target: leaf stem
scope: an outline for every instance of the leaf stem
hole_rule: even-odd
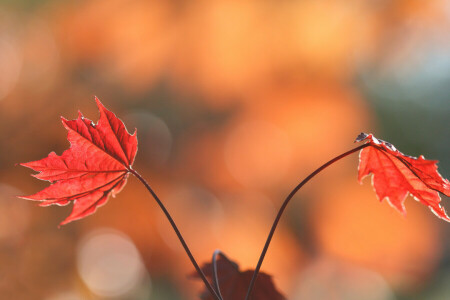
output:
[[[215,250],[212,257],[212,263],[213,279],[213,283],[220,300],[223,300],[223,297],[220,290],[218,277],[217,262],[217,256],[220,255],[223,257],[225,257],[224,256],[220,250]]]
[[[207,279],[205,275],[199,266],[192,254],[184,239],[170,214],[164,205],[156,194],[144,178],[135,170],[130,167],[129,166],[128,170],[141,181],[156,201],[170,223],[185,251],[192,263],[196,270],[198,274],[213,297],[217,300],[221,300],[221,299],[211,285]]]
[[[275,231],[284,211],[286,207],[290,201],[300,188],[304,185],[316,175],[329,166],[339,160],[351,154],[371,145],[370,143],[366,143],[350,150],[332,159],[318,168],[309,175],[294,188],[287,197],[284,201],[280,208],[270,231],[263,249],[256,267],[251,280],[249,286],[245,300],[248,300],[250,297],[258,275],[260,269],[269,246]]]

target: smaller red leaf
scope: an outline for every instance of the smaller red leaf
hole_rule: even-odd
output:
[[[73,120],[62,119],[63,125],[68,131],[68,139],[71,147],[60,156],[52,152],[46,158],[36,161],[20,164],[39,172],[33,176],[39,179],[48,181],[52,183],[49,187],[33,195],[22,197],[31,200],[41,201],[40,206],[57,205],[66,205],[73,201],[73,212],[60,224],[62,225],[87,216],[95,212],[97,208],[105,204],[110,195],[115,195],[122,189],[126,182],[128,174],[135,157],[137,149],[136,131],[132,136],[128,133],[123,123],[111,112],[107,110],[99,100],[95,97],[100,113],[99,123],[95,124],[80,113],[77,119]]]
[[[422,155],[418,158],[405,155],[397,150],[392,144],[376,138],[371,134],[362,133],[357,137],[356,142],[367,141],[371,146],[362,149],[360,153],[358,177],[360,182],[366,175],[373,174],[372,181],[376,194],[380,201],[386,198],[389,203],[399,211],[405,215],[404,202],[409,192],[416,200],[429,207],[434,214],[447,221],[450,221],[449,217],[446,213],[444,208],[440,204],[441,200],[439,193],[450,196],[450,184],[448,180],[443,178],[438,172],[437,161],[431,160],[426,160]]]
[[[250,282],[254,272],[253,270],[240,271],[238,264],[230,260],[224,254],[219,254],[219,257],[217,261],[217,270],[219,287],[224,300],[228,300],[245,299]],[[284,300],[286,299],[276,288],[271,276],[261,271],[258,275],[252,295],[250,300]],[[213,272],[212,263],[205,263],[201,269],[210,282],[213,280]],[[203,300],[214,300],[213,296],[212,296],[207,289],[199,296]],[[197,273],[193,273],[192,277],[197,278],[199,277]]]

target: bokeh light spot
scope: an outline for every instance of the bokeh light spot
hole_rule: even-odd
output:
[[[130,132],[134,132],[134,128],[138,128],[139,140],[139,150],[140,156],[145,157],[141,162],[157,166],[164,165],[170,157],[173,139],[172,134],[166,123],[160,118],[152,113],[144,112],[136,112],[138,111],[125,115],[124,120]]]
[[[79,246],[77,259],[79,273],[84,282],[93,293],[103,297],[123,297],[127,295],[141,284],[144,279],[144,266],[140,256],[132,241],[126,236],[120,232],[109,229],[101,229],[93,232],[86,236]],[[147,281],[146,286],[150,286]]]
[[[384,279],[378,274],[374,272],[348,264],[335,262],[329,259],[319,259],[301,273],[300,277],[297,280],[292,299],[295,300],[305,299],[312,300],[326,300],[330,299],[337,300],[394,300],[395,298],[390,288]]]

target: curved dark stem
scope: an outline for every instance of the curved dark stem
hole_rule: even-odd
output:
[[[213,279],[213,283],[217,293],[220,299],[223,300],[223,297],[220,290],[218,277],[217,262],[217,256],[219,255],[223,256],[222,252],[219,250],[215,250],[212,257],[212,263]]]
[[[153,190],[144,178],[136,171],[130,167],[128,170],[140,180],[151,194],[156,201],[170,223],[177,236],[181,243],[186,253],[190,259],[198,274],[213,297],[217,300],[222,300],[217,294],[207,279],[205,275],[197,263],[185,241],[171,216],[161,201]]]
[[[316,175],[329,166],[339,160],[351,154],[371,145],[370,143],[366,143],[348,151],[332,159],[317,169],[308,176],[295,187],[290,193],[284,201],[278,212],[266,241],[253,275],[249,286],[245,300],[248,300],[250,297],[260,269],[266,253],[278,224],[286,207],[290,201],[300,188],[310,180]]]

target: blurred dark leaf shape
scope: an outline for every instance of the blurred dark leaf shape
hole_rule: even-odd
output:
[[[127,131],[122,121],[104,107],[96,97],[95,99],[101,115],[97,124],[86,118],[79,112],[78,118],[74,120],[67,120],[62,117],[62,123],[68,131],[68,140],[71,146],[60,157],[53,151],[46,158],[36,161],[20,164],[39,172],[33,176],[39,179],[51,182],[50,186],[35,194],[21,198],[37,201],[41,201],[40,206],[59,205],[66,205],[73,202],[73,211],[60,225],[66,224],[72,221],[83,218],[95,212],[97,208],[105,204],[110,196],[118,193],[124,186],[137,151],[137,143],[136,130],[132,136]]]
[[[450,184],[448,180],[443,178],[438,172],[437,161],[433,160],[426,160],[422,155],[418,158],[405,155],[397,150],[393,145],[387,142],[376,138],[371,134],[362,133],[357,137],[356,142],[366,141],[372,145],[361,150],[360,154],[358,176],[359,181],[369,174],[373,174],[372,182],[377,196],[381,201],[386,198],[390,204],[403,214],[406,213],[404,203],[408,193],[421,203],[429,207],[434,214],[448,222],[450,219],[444,209],[440,204],[441,200],[439,193],[450,196]]]
[[[238,264],[230,260],[224,254],[219,254],[217,261],[217,270],[219,287],[224,300],[234,300],[245,299],[250,282],[254,272],[253,270],[240,271]],[[261,271],[258,275],[250,300],[284,300],[286,299],[276,288],[271,276]],[[206,263],[202,266],[202,270],[211,283],[214,276],[212,263]],[[214,300],[209,291],[205,289],[200,296],[201,300]],[[191,275],[190,277],[199,278],[198,274],[196,273]]]

